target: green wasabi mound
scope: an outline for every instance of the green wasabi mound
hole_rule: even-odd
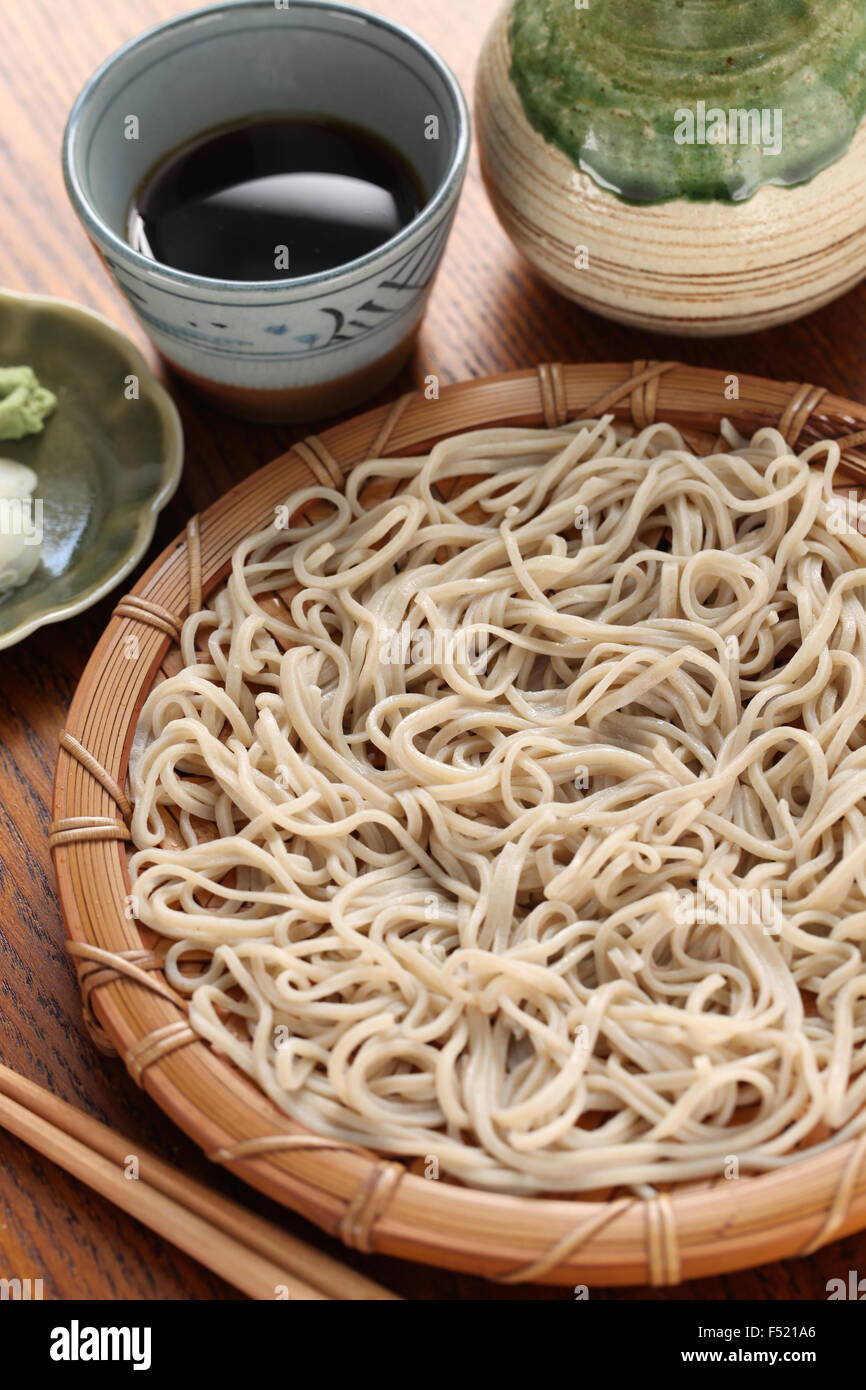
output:
[[[27,366],[0,367],[0,440],[18,439],[43,431],[45,419],[55,410],[57,399],[52,392],[41,386],[33,369]]]

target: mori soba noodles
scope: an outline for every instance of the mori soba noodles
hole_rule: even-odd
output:
[[[297,1121],[318,1133],[394,1155],[430,1160],[470,1185],[513,1192],[579,1192],[620,1184],[648,1194],[658,1182],[722,1176],[732,1155],[743,1173],[763,1171],[856,1134],[866,1123],[866,558],[858,503],[832,493],[838,446],[818,443],[796,457],[772,428],[745,442],[727,425],[718,453],[699,459],[667,423],[630,436],[607,417],[552,430],[492,429],[451,438],[422,458],[375,459],[355,469],[343,493],[316,486],[293,495],[268,527],[237,548],[229,583],[183,627],[182,670],[155,688],[144,708],[133,758],[135,892],[141,921],[170,940],[168,979],[190,997],[191,1023]]]

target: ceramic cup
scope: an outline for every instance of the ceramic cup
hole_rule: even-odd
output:
[[[187,14],[149,30],[108,59],[87,84],[74,105],[64,139],[64,172],[73,207],[116,283],[161,354],[174,369],[225,410],[249,418],[280,420],[316,418],[356,404],[385,384],[409,358],[453,219],[466,171],[470,139],[468,108],[450,69],[426,43],[400,25],[348,5],[307,0],[236,0]],[[163,157],[200,132],[259,113],[312,112],[361,124],[398,147],[420,175],[428,200],[417,218],[378,249],[336,270],[290,279],[246,283],[200,277],[155,262],[133,250],[126,240],[127,219],[137,187]]]

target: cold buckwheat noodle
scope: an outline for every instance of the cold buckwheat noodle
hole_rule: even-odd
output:
[[[228,584],[183,627],[181,671],[154,688],[143,710],[133,757],[133,876],[140,920],[171,941],[168,979],[190,995],[192,1025],[261,1086],[283,1111],[320,1134],[427,1161],[472,1185],[511,1192],[584,1191],[621,1184],[647,1194],[660,1182],[721,1175],[733,1155],[742,1173],[768,1170],[857,1133],[866,1122],[866,550],[857,510],[833,497],[838,445],[818,443],[796,457],[772,428],[745,442],[726,424],[719,453],[698,459],[673,427],[659,423],[631,437],[608,417],[553,430],[490,429],[445,440],[426,457],[369,461],[354,470],[343,494],[317,485],[292,496],[273,524],[237,548]]]

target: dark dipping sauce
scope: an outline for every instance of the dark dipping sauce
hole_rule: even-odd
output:
[[[201,277],[246,281],[290,279],[326,271],[358,259],[387,242],[417,216],[427,201],[418,173],[396,148],[363,127],[328,118],[302,115],[277,115],[249,119],[202,133],[160,162],[139,187],[130,213],[128,237],[133,248],[153,260]]]

